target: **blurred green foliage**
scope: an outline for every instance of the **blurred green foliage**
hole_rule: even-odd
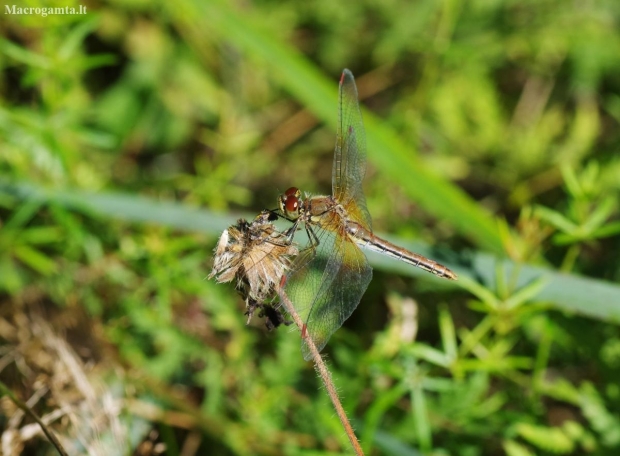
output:
[[[267,334],[258,322],[247,328],[241,302],[232,288],[205,280],[218,230],[235,220],[225,213],[273,208],[277,194],[292,185],[317,194],[330,191],[338,74],[347,66],[356,75],[368,137],[369,168],[364,188],[376,230],[450,247],[464,273],[458,289],[388,273],[382,262],[358,310],[326,347],[348,413],[368,454],[447,455],[617,454],[620,448],[620,347],[619,238],[620,142],[620,3],[614,0],[590,2],[488,0],[317,2],[118,1],[90,6],[87,16],[4,16],[0,48],[0,294],[3,318],[41,300],[60,313],[84,308],[127,372],[126,386],[167,413],[153,420],[170,454],[179,454],[191,436],[199,435],[199,454],[341,454],[349,445],[312,369],[300,356],[298,334],[283,329]],[[475,263],[485,251],[506,258],[511,267],[492,261],[482,274]],[[570,309],[597,316],[597,321],[574,315]],[[597,285],[608,287],[602,303]],[[62,192],[80,200],[69,205]]]

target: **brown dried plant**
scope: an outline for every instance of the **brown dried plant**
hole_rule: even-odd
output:
[[[25,313],[19,308],[11,315],[0,316],[0,338],[3,342],[0,353],[0,377],[2,383],[23,397],[28,397],[23,407],[18,407],[16,398],[12,402],[7,395],[0,402],[0,412],[8,418],[6,428],[0,431],[1,455],[20,455],[31,440],[43,437],[42,425],[56,437],[68,454],[85,454],[96,455],[125,454],[130,445],[126,426],[121,424],[124,404],[117,391],[103,384],[98,377],[101,373],[95,362],[88,366],[67,341],[56,332],[40,311]],[[34,413],[40,416],[40,423],[33,422]],[[88,341],[80,347],[87,351]]]
[[[214,264],[209,278],[215,278],[218,283],[236,281],[236,287],[246,304],[246,312],[249,322],[256,310],[260,309],[259,316],[264,316],[269,330],[283,323],[287,323],[277,307],[271,305],[276,295],[275,288],[289,267],[293,258],[299,253],[297,247],[286,234],[279,232],[272,222],[276,217],[270,211],[263,211],[250,223],[244,219],[239,219],[237,224],[224,230],[214,251]]]

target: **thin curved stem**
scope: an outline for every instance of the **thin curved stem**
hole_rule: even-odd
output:
[[[305,331],[305,325],[296,311],[293,305],[280,284],[276,290],[280,298],[280,301],[302,333],[302,337],[306,337],[305,341],[312,355],[316,370],[321,378],[338,416],[343,426],[353,448],[357,456],[364,456],[363,451],[339,399],[338,394],[330,373],[324,360],[321,356],[312,339],[307,336],[307,331]]]
[[[42,430],[49,440],[62,456],[68,456],[68,453],[66,452],[57,438],[53,433],[27,404],[18,399],[14,394],[4,383],[0,382],[0,394],[7,395],[14,404],[39,424]]]

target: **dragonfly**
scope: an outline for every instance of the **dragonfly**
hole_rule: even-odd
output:
[[[267,328],[271,330],[283,323],[288,324],[278,307],[271,304],[275,296],[275,286],[279,284],[285,272],[290,267],[292,260],[298,253],[298,248],[291,238],[277,230],[272,222],[278,217],[273,212],[264,210],[251,223],[244,219],[239,219],[236,224],[223,231],[215,248],[213,267],[208,279],[215,278],[218,284],[236,280],[236,289],[244,300],[249,323],[255,311],[259,310],[258,317],[265,317]]]
[[[308,238],[308,245],[300,251],[283,278],[284,290],[305,323],[302,332],[302,352],[305,360],[310,360],[312,354],[305,339],[310,337],[319,351],[324,347],[331,336],[356,309],[372,277],[372,269],[361,247],[380,253],[422,269],[442,278],[456,281],[457,275],[446,266],[418,254],[411,252],[373,234],[371,217],[367,208],[362,186],[366,168],[366,141],[355,81],[352,73],[346,68],[342,74],[339,85],[339,117],[332,173],[332,195],[322,196],[306,194],[303,198],[300,189],[291,187],[278,197],[280,215],[294,223],[287,233],[291,238],[303,227]]]

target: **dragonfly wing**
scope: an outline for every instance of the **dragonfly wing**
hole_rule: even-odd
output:
[[[371,230],[371,218],[366,206],[362,185],[366,169],[366,137],[359,105],[357,89],[353,75],[349,70],[345,69],[342,74],[339,89],[339,119],[337,129],[337,135],[332,174],[332,194],[339,202],[350,209],[349,217]]]
[[[353,312],[359,303],[372,277],[372,270],[365,256],[358,246],[349,240],[345,233],[325,230],[318,230],[319,245],[312,260],[307,262],[300,268],[292,272],[287,282],[286,292],[300,316],[306,324],[307,336],[311,338],[319,351],[323,348],[331,336]],[[302,338],[302,352],[305,360],[309,360],[312,355],[305,341]],[[301,262],[305,261],[301,253],[297,260]]]
[[[330,262],[330,258],[334,252],[335,236],[333,232],[314,227],[309,227],[316,235],[320,244],[316,246],[309,246],[301,251],[294,261],[286,275],[285,292],[302,320],[306,323],[316,298],[322,288],[330,285],[335,278],[326,273],[326,267]]]

